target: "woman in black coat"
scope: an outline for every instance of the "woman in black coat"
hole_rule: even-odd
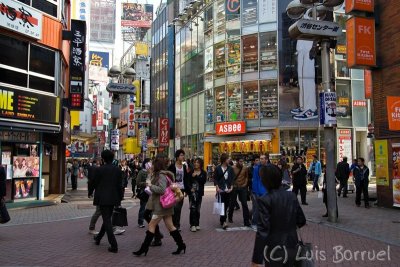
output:
[[[296,247],[298,243],[297,227],[303,227],[306,223],[306,219],[297,198],[293,193],[281,188],[282,174],[279,168],[274,165],[267,165],[260,168],[260,175],[262,182],[268,192],[269,193],[257,199],[260,216],[257,227],[257,231],[252,260],[252,266],[258,266],[265,262],[266,266],[294,266],[297,251]],[[287,252],[287,261],[284,263],[285,257],[285,252]],[[284,247],[286,250],[278,248],[278,246]]]
[[[203,161],[201,158],[197,158],[194,162],[193,166],[193,170],[190,172],[189,177],[188,187],[190,207],[190,219],[191,231],[194,232],[200,230],[199,221],[200,223],[200,211],[202,202],[202,198],[204,195],[204,187],[206,182],[207,176],[206,172],[203,169]]]

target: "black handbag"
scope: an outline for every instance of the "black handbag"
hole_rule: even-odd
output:
[[[141,188],[141,189],[137,191],[137,198],[142,201],[148,201],[149,197],[149,195],[145,192],[144,188]]]
[[[298,228],[297,232],[298,236],[298,242],[296,248],[296,259],[295,266],[298,267],[313,267],[315,266],[313,258],[312,245],[311,243],[304,243],[301,237],[300,231]]]
[[[125,208],[121,207],[117,207],[115,208],[114,208],[112,216],[112,225],[114,226],[118,226],[122,227],[124,226],[128,226],[127,215],[127,211]]]
[[[0,203],[0,223],[3,224],[4,224],[10,221],[10,217],[3,198],[2,200],[1,198]]]

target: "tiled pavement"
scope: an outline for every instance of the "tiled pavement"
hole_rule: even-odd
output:
[[[79,218],[71,221],[68,218],[89,216],[94,209],[74,209],[73,204],[61,204],[57,206],[18,211],[11,211],[12,221],[23,220],[18,218],[25,212],[38,213],[36,220],[50,221],[59,218],[61,213],[71,213],[67,219],[53,222],[8,226],[0,226],[0,266],[162,266],[249,266],[251,259],[255,233],[251,231],[233,231],[227,232],[215,231],[218,227],[218,218],[211,214],[213,199],[213,190],[207,191],[203,203],[201,223],[202,231],[194,233],[189,232],[188,219],[188,203],[186,198],[183,210],[182,219],[183,226],[182,235],[188,246],[186,255],[174,256],[169,253],[176,248],[172,238],[168,236],[163,225],[161,230],[165,233],[164,246],[157,248],[151,248],[147,257],[136,258],[130,253],[139,247],[144,237],[145,229],[139,229],[136,224],[138,207],[134,206],[128,211],[129,225],[125,234],[117,237],[120,250],[118,254],[107,253],[107,242],[104,238],[100,247],[94,245],[91,236],[87,234],[89,218]],[[316,194],[309,193],[309,206],[304,208],[306,215],[309,219],[318,223],[310,222],[301,231],[304,240],[312,243],[314,251],[319,251],[318,256],[324,254],[326,259],[319,257],[315,266],[400,266],[400,246],[390,245],[390,261],[381,262],[373,261],[346,261],[334,264],[334,247],[342,245],[353,252],[366,250],[371,251],[387,250],[387,243],[338,229],[338,227],[348,228],[352,231],[361,230],[372,235],[379,235],[373,232],[380,229],[384,231],[395,229],[400,225],[388,222],[397,215],[390,210],[352,208],[352,199],[339,199],[339,208],[341,212],[341,221],[335,228],[320,223],[323,210],[323,204],[316,198]],[[236,211],[233,226],[241,226],[241,213]],[[371,221],[378,220],[376,225],[365,223],[364,217],[374,217]],[[400,231],[393,231],[393,239],[387,241],[398,241]],[[373,227],[368,230],[360,229],[363,227]],[[30,214],[25,216],[26,220],[30,218]],[[341,204],[347,204],[347,209]],[[377,217],[383,217],[380,221]]]

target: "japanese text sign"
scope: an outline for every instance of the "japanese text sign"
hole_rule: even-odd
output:
[[[350,129],[339,129],[341,130],[337,130],[337,141],[338,147],[337,145],[338,160],[339,162],[343,160],[344,157],[347,157],[349,161],[350,160],[352,159],[352,134]]]
[[[396,96],[387,96],[387,110],[388,116],[389,130],[396,131],[400,130],[400,97]]]
[[[345,9],[346,13],[351,13],[349,12],[355,11],[374,12],[374,0],[346,0],[345,5]]]
[[[135,104],[134,97],[133,95],[129,95],[128,114],[128,123],[127,128],[128,126],[127,133],[128,137],[136,136],[135,135],[135,113],[134,115],[135,109]]]
[[[321,112],[320,117],[320,124],[324,126],[334,126],[337,124],[336,113],[336,93],[334,92],[324,92],[320,93],[320,108]]]
[[[375,140],[375,149],[374,147],[375,155],[376,179],[378,185],[385,186],[389,186],[389,171],[388,167],[389,161],[388,147],[388,143],[387,140]]]
[[[169,122],[168,118],[160,118],[159,121],[159,146],[161,147],[165,147],[169,146]]]
[[[42,38],[42,14],[29,6],[17,1],[11,0],[0,0],[0,26],[8,29],[39,40]]]

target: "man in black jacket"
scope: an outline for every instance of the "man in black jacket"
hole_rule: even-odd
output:
[[[343,189],[343,198],[347,198],[348,185],[348,181],[350,173],[350,168],[348,163],[347,162],[347,157],[343,157],[343,160],[337,164],[336,171],[336,176],[340,183],[340,186],[338,190],[338,196],[340,197],[342,191]]]
[[[358,165],[354,168],[353,172],[354,180],[355,178],[356,192],[356,199],[355,201],[357,206],[360,207],[361,203],[361,193],[363,193],[364,200],[365,204],[365,208],[370,208],[369,201],[369,194],[368,190],[369,182],[369,169],[366,165],[365,167],[365,162],[364,158],[359,158],[358,161]]]
[[[122,180],[122,173],[120,169],[112,164],[114,157],[114,153],[109,150],[104,150],[101,155],[105,165],[96,168],[93,182],[95,190],[93,205],[100,206],[103,222],[100,232],[95,237],[96,244],[99,245],[101,240],[105,233],[107,233],[108,240],[111,246],[108,249],[109,252],[118,253],[118,246],[113,231],[111,220],[114,206],[119,206],[123,197],[123,191],[121,190]]]
[[[293,186],[293,192],[297,197],[299,190],[301,197],[301,201],[303,205],[308,205],[307,201],[306,203],[307,180],[306,175],[307,177],[307,170],[304,164],[303,163],[303,158],[300,156],[298,156],[295,163],[292,168]]]

